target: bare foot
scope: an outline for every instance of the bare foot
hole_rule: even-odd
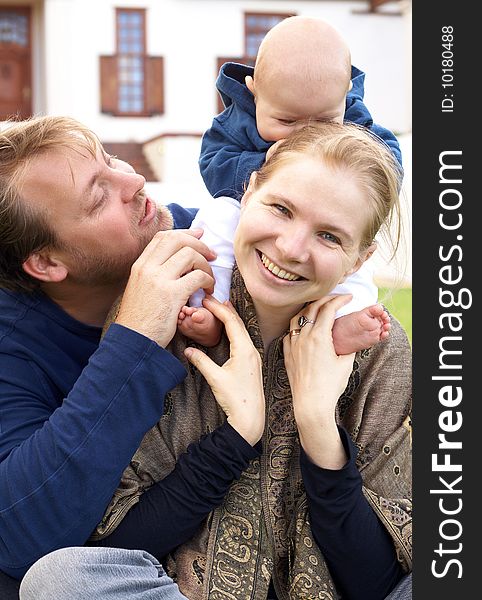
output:
[[[376,304],[359,311],[354,312],[336,319],[333,328],[333,339],[335,350],[338,355],[347,354],[368,348],[388,337],[390,328],[390,317],[381,304]]]
[[[181,333],[195,342],[207,347],[216,346],[219,342],[223,325],[210,311],[203,307],[192,307],[184,306],[181,310],[178,317],[178,328]]]

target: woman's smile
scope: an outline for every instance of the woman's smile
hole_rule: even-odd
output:
[[[304,278],[299,275],[292,272],[280,266],[276,263],[269,257],[265,254],[258,250],[257,249],[257,253],[263,266],[265,271],[266,271],[271,275],[270,279],[278,280],[283,283],[289,283],[304,279]]]

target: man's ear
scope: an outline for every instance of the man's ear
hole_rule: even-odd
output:
[[[345,282],[346,278],[354,273],[359,270],[363,263],[371,257],[377,248],[377,244],[374,240],[371,245],[366,249],[364,250],[356,261],[352,268],[348,270],[338,283]]]
[[[52,256],[47,249],[45,249],[38,252],[32,253],[22,265],[25,272],[36,279],[44,282],[57,283],[62,281],[68,276],[68,269],[62,261]]]
[[[254,80],[252,76],[246,76],[245,79],[245,83],[249,91],[255,96],[255,87]]]

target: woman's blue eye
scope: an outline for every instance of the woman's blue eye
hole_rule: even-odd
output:
[[[341,242],[340,241],[337,237],[332,234],[328,232],[320,232],[319,236],[328,241],[334,243],[338,244]]]
[[[289,210],[285,207],[281,205],[277,204],[274,205],[274,206],[280,213],[285,214],[289,214]]]

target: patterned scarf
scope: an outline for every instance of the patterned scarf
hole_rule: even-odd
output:
[[[262,357],[266,406],[266,425],[262,440],[263,454],[252,461],[239,480],[233,483],[222,505],[207,518],[195,537],[178,548],[168,560],[167,570],[176,580],[183,594],[191,600],[257,600],[266,598],[271,578],[280,600],[336,599],[340,598],[323,557],[312,535],[307,502],[299,465],[300,445],[292,407],[291,392],[283,358],[282,338],[274,340],[265,355],[254,306],[239,273],[235,268],[232,287],[232,301]],[[365,497],[393,539],[399,560],[406,571],[411,568],[411,441],[410,433],[411,383],[411,352],[406,336],[396,320],[392,318],[392,328],[388,340],[356,355],[349,382],[337,405],[337,422],[346,429],[358,448],[357,464],[362,476]],[[182,356],[187,340],[178,334],[168,349],[183,362],[189,372],[186,380],[166,396],[164,414],[158,424],[147,433],[123,476],[121,483],[93,537],[97,539],[109,535],[147,487],[163,478],[173,470],[177,459],[189,444],[222,424],[225,418],[204,378]],[[206,353],[218,364],[223,364],[229,355],[229,342],[224,336],[221,343]]]

